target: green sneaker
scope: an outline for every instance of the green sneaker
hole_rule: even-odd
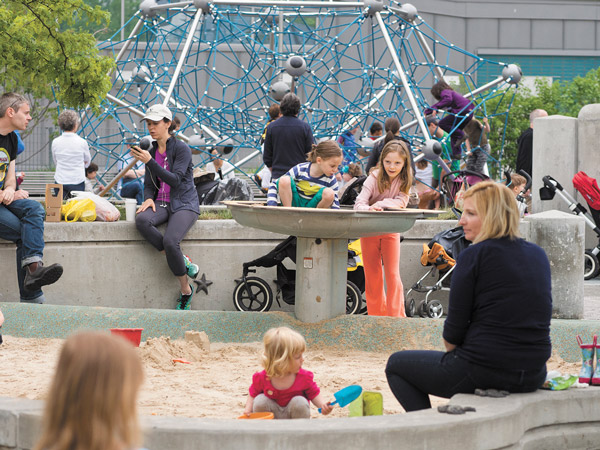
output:
[[[194,291],[192,285],[190,284],[191,293],[187,295],[180,293],[179,297],[177,301],[176,310],[190,310],[191,308],[191,301]]]
[[[195,279],[197,276],[199,272],[199,266],[193,263],[190,258],[186,255],[182,255],[184,256],[184,260],[187,271],[187,275],[192,278]]]

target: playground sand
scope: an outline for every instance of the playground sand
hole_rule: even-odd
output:
[[[144,366],[146,379],[141,389],[139,401],[140,415],[174,416],[218,418],[235,418],[243,412],[249,385],[254,372],[261,370],[259,360],[262,343],[236,344],[209,343],[204,333],[188,332],[185,340],[172,340],[167,337],[154,338],[142,343],[138,351]],[[384,371],[389,353],[351,351],[318,347],[314,349],[308,348],[305,354],[304,368],[313,372],[322,393],[333,400],[333,393],[349,384],[360,384],[364,390],[382,392],[385,414],[395,414],[404,412],[388,388]],[[0,396],[44,400],[50,384],[63,340],[51,339],[17,338],[4,335],[4,344],[0,345]],[[548,362],[548,369],[573,374],[579,373],[579,364],[566,362],[555,356]],[[347,408],[335,408],[328,417],[347,417]],[[431,397],[434,406],[446,403],[445,399]],[[315,418],[320,416],[313,405],[311,414]],[[173,362],[176,358],[190,363]]]

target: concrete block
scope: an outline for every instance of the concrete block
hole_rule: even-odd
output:
[[[578,120],[570,117],[556,115],[536,119],[534,125],[532,180],[532,213],[538,213],[543,211],[556,210],[569,212],[567,203],[557,196],[552,201],[540,201],[539,189],[543,186],[542,179],[545,175],[550,175],[560,183],[570,195],[575,195],[571,180],[578,167],[577,156],[578,149],[577,145],[578,125]]]
[[[17,443],[19,449],[27,450],[32,449],[39,438],[41,433],[41,429],[43,414],[43,402],[39,401],[39,409],[22,413],[19,418],[18,429],[18,439]]]
[[[578,319],[583,318],[583,302],[584,298],[583,285],[583,266],[584,262],[585,224],[583,218],[559,211],[547,211],[543,213],[530,215],[525,218],[531,225],[531,241],[536,243],[544,249],[550,261],[552,280],[553,312],[553,318]]]
[[[591,176],[595,178],[598,176],[597,169],[600,165],[600,155],[598,151],[598,142],[597,138],[600,134],[600,104],[590,104],[582,107],[577,117],[578,127],[578,133],[577,140],[578,144],[577,161],[577,165],[572,174],[573,175],[579,170],[585,171]]]
[[[32,446],[26,447],[22,447],[21,442],[29,432],[27,428],[22,425],[27,422],[26,416],[31,413],[39,417],[43,408],[43,402],[34,400],[0,397],[0,450],[2,447],[11,448],[32,448]]]

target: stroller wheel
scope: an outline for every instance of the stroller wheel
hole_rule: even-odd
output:
[[[595,278],[600,272],[600,265],[597,256],[592,253],[591,250],[586,250],[584,256],[584,279],[589,280]]]
[[[415,301],[413,298],[409,298],[409,299],[405,301],[405,308],[406,316],[409,317],[413,317],[415,314]]]
[[[426,309],[427,315],[430,318],[438,318],[442,317],[444,310],[443,312],[443,307],[440,301],[436,300],[431,300],[431,301],[427,303]]]
[[[351,281],[347,281],[346,302],[346,314],[359,314],[361,310],[362,302],[362,295],[359,288]]]
[[[264,312],[269,310],[273,303],[273,294],[269,285],[262,279],[258,277],[246,277],[246,283],[242,280],[236,287],[233,294],[233,300],[235,308],[239,311]]]

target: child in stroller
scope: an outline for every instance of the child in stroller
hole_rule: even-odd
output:
[[[461,251],[471,244],[465,239],[464,232],[461,226],[437,233],[428,244],[423,244],[423,252],[421,258],[421,264],[426,267],[431,266],[428,272],[416,282],[406,294],[405,307],[407,317],[411,317],[418,313],[421,317],[440,318],[443,314],[443,306],[439,300],[429,298],[433,292],[442,291],[449,291],[451,276],[455,266],[455,261]],[[416,307],[415,299],[410,295],[413,291],[426,294],[425,299]],[[432,285],[423,284],[426,277],[435,277],[439,279]]]
[[[295,304],[295,270],[286,268],[283,262],[287,257],[295,264],[296,256],[296,236],[290,236],[265,255],[254,260],[243,264],[243,273],[241,278],[235,280],[237,284],[234,290],[233,297],[234,306],[239,311],[247,311],[262,312],[267,311],[272,307],[274,295],[271,288],[265,280],[259,277],[247,275],[257,271],[252,267],[271,267],[276,266],[277,277],[274,281],[277,287],[275,299],[280,307],[280,295],[284,302],[291,305]],[[364,314],[367,309],[362,307],[362,293],[365,289],[364,273],[360,256],[360,244],[356,241],[349,245],[348,254],[348,271],[346,297],[346,314]]]
[[[567,203],[569,208],[574,214],[582,216],[587,224],[594,232],[598,236],[599,241],[595,248],[585,250],[584,259],[584,280],[594,279],[600,272],[600,264],[598,258],[600,251],[600,190],[595,179],[591,178],[585,172],[581,171],[574,175],[572,182],[574,187],[585,199],[590,209],[589,214],[586,208],[576,201],[568,192],[564,190],[561,184],[552,177],[548,175],[543,178],[543,186],[540,190],[540,196],[541,200],[552,200],[557,193]]]

